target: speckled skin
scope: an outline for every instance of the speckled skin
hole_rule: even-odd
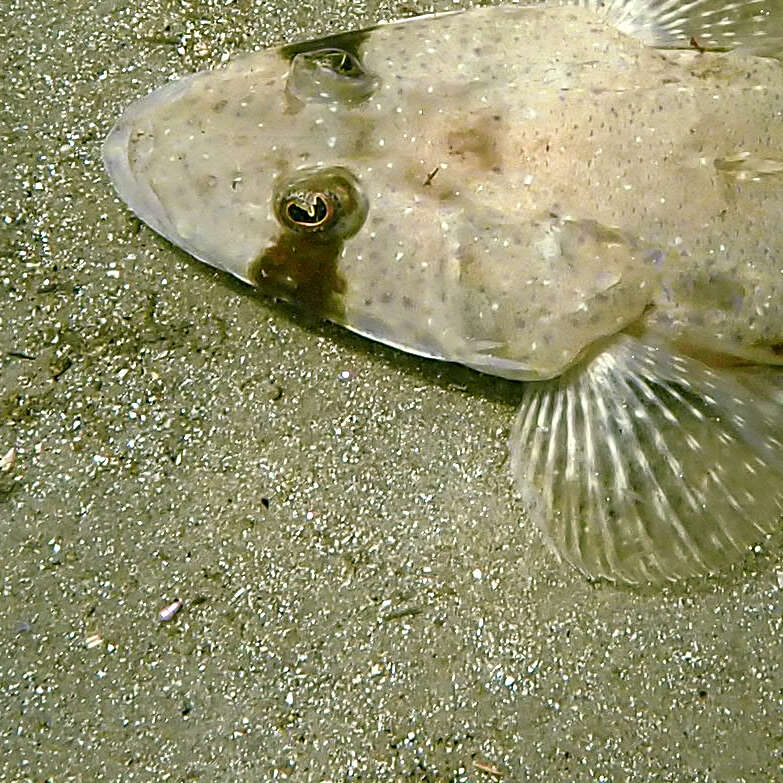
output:
[[[293,50],[270,50],[239,60],[228,67],[172,83],[131,107],[107,143],[106,158],[121,194],[145,221],[197,257],[251,282],[260,282],[252,266],[272,248],[300,261],[313,243],[310,235],[287,244],[271,203],[277,188],[299,168],[344,166],[356,176],[370,207],[364,224],[355,235],[321,253],[337,266],[317,304],[325,316],[389,344],[513,378],[544,378],[559,374],[596,340],[624,329],[653,329],[700,355],[724,354],[777,363],[783,344],[783,234],[777,229],[783,204],[783,70],[778,60],[731,54],[655,50],[599,21],[591,11],[574,8],[492,8],[380,27],[360,36],[333,37],[328,45],[354,48],[373,84],[372,95],[361,102],[300,100],[287,85]],[[271,293],[297,299],[296,287]]]
[[[783,500],[783,236],[783,67],[775,43],[783,14],[753,15],[759,4],[681,4],[687,22],[646,0],[618,0],[604,5],[585,0],[591,7],[490,8],[397,24],[279,48],[173,83],[131,106],[107,140],[103,159],[121,195],[144,221],[192,254],[275,295],[389,345],[516,380],[528,380],[509,438],[511,472],[524,508],[559,557],[591,576],[632,583],[674,580],[717,571],[778,527]],[[735,46],[729,53],[705,51],[717,29]],[[670,47],[684,36],[691,49]],[[765,49],[757,49],[756,19]]]

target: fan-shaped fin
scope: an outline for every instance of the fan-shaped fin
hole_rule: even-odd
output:
[[[779,526],[783,498],[783,370],[715,371],[693,359],[671,354],[664,348],[623,337],[591,360],[550,381],[528,384],[510,439],[512,473],[526,509],[558,554],[587,575],[632,583],[674,580],[716,571]]]

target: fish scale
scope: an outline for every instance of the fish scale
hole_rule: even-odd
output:
[[[167,85],[129,107],[104,144],[104,163],[120,195],[147,224],[199,259],[372,339],[414,353],[527,383],[511,439],[512,474],[525,508],[559,556],[591,576],[627,582],[671,580],[715,571],[778,526],[783,496],[783,466],[773,447],[783,439],[779,365],[783,362],[783,120],[783,11],[779,4],[617,0],[486,8],[426,17],[267,50]]]

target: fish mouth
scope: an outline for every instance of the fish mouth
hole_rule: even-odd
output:
[[[184,235],[175,216],[169,211],[156,191],[149,174],[155,151],[155,133],[153,120],[162,106],[173,105],[189,93],[197,82],[209,75],[201,72],[171,82],[157,89],[129,106],[107,136],[102,147],[102,160],[109,178],[117,193],[138,218],[170,242],[201,261],[230,272],[246,282],[250,282],[243,265],[231,259],[216,258],[213,249],[204,246],[197,238]]]
[[[246,111],[245,95],[253,95],[253,84],[248,85],[249,75],[264,84],[275,82],[285,73],[277,58],[264,58],[233,73],[230,69],[202,72],[168,83],[129,106],[105,139],[102,152],[104,167],[119,196],[143,223],[195,258],[249,283],[248,267],[280,229],[271,207],[271,194],[279,162],[257,154],[266,141],[260,120],[280,112],[280,101],[262,98]],[[285,159],[284,151],[277,158]]]
[[[140,173],[144,171],[146,145],[148,153],[154,143],[152,134],[144,130],[152,125],[148,117],[162,104],[175,101],[188,91],[200,73],[166,84],[129,106],[107,136],[102,147],[102,158],[105,169],[118,195],[142,221],[176,245],[183,246],[186,242],[176,229],[172,220],[155,191]],[[199,255],[196,248],[184,248],[195,256]],[[145,146],[145,135],[149,140]]]

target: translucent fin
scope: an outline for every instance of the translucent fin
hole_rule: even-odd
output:
[[[566,4],[583,6],[594,10],[623,32],[658,47],[725,49],[741,49],[750,53],[781,58],[783,54],[783,8],[780,3],[763,0],[562,0]]]
[[[717,372],[694,360],[671,354],[664,349],[624,336],[592,360],[549,382],[529,383],[513,426],[510,442],[512,474],[528,514],[537,523],[558,555],[589,576],[630,583],[670,581],[717,571],[780,526],[783,501],[783,370]]]
[[[715,168],[724,175],[734,177],[737,181],[757,180],[763,177],[773,175],[783,175],[783,157],[779,155],[772,155],[756,154],[746,151],[723,158],[716,158],[714,162]]]

